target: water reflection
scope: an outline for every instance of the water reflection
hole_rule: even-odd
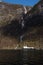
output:
[[[31,49],[21,49],[19,50],[0,50],[0,65],[41,65],[42,64],[43,65],[43,50],[39,50]]]

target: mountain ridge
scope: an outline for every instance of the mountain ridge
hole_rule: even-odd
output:
[[[3,2],[0,2],[0,23],[3,24],[3,25],[6,24],[7,21],[10,21],[16,18],[16,19],[20,17],[22,13],[24,12],[24,6],[23,5],[18,5],[18,4],[15,5],[15,4],[8,4],[8,3],[3,3]],[[29,11],[29,8],[31,9],[31,7],[30,6],[28,7],[26,6],[25,7]],[[3,23],[4,23],[4,24]]]

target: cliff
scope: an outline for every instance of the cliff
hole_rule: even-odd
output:
[[[0,19],[0,49],[15,49],[15,48],[21,47],[22,48],[25,45],[29,46],[29,47],[33,47],[37,49],[38,48],[38,49],[43,49],[43,15],[41,14],[43,10],[40,12],[40,10],[39,10],[39,13],[34,13],[32,14],[31,12],[34,11],[35,12],[37,9],[36,10],[33,10],[36,5],[31,10],[29,9],[29,11],[28,11],[28,7],[27,8],[25,7],[28,12],[27,14],[24,14],[24,6],[21,5],[12,5],[11,4],[9,5],[9,4],[4,3],[6,6],[3,7],[2,6],[0,7],[0,11],[2,8],[3,10],[1,11],[3,13],[2,11],[5,11],[5,13],[3,14],[0,13],[0,18],[1,16],[6,16],[4,17],[5,19],[4,20],[3,19],[2,20]],[[20,40],[21,35],[24,38],[22,38],[22,42]],[[22,28],[22,24],[24,27]],[[16,13],[12,12],[15,11]],[[5,18],[5,17],[8,17],[8,18]],[[0,4],[2,5],[3,3]],[[22,10],[20,8],[22,8]],[[4,10],[5,8],[6,10]],[[17,13],[18,11],[19,13]],[[9,17],[11,18],[9,19]],[[17,9],[20,9],[20,10]],[[31,16],[30,13],[31,13]],[[9,8],[7,9],[7,8]],[[12,10],[14,10],[12,11]],[[9,11],[7,12],[7,11]],[[5,13],[7,13],[5,14]],[[12,13],[14,13],[12,14]],[[14,17],[12,18],[12,17]],[[16,7],[16,8],[15,8]],[[9,12],[10,11],[10,12]],[[20,11],[20,12],[19,11]],[[30,15],[30,16],[29,16]],[[24,23],[23,22],[24,22]],[[22,23],[23,23],[23,24]]]

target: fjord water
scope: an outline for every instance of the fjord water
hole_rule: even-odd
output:
[[[18,50],[0,50],[0,65],[43,65],[43,50],[39,50],[31,49],[20,49]]]

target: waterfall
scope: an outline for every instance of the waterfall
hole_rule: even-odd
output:
[[[24,26],[24,19],[22,19],[21,27],[23,30]]]
[[[24,27],[24,19],[22,22],[22,30]]]
[[[21,20],[21,27],[22,31],[25,25],[24,24],[24,20],[22,15]],[[20,42],[24,41],[23,40],[24,35],[22,34],[20,37]]]
[[[20,42],[24,41],[23,40],[24,35],[21,35],[20,38]]]
[[[25,6],[24,7],[24,15],[22,16],[20,21],[18,22],[22,25],[21,26],[22,31],[25,25],[25,22],[23,17],[27,12],[27,10]],[[22,34],[20,37],[20,42],[24,41],[23,40],[24,35]]]
[[[24,12],[26,15],[27,11],[27,10],[25,6],[24,7]]]
[[[23,15],[19,21],[20,26],[21,24],[21,29],[25,28],[24,27],[24,22]]]

